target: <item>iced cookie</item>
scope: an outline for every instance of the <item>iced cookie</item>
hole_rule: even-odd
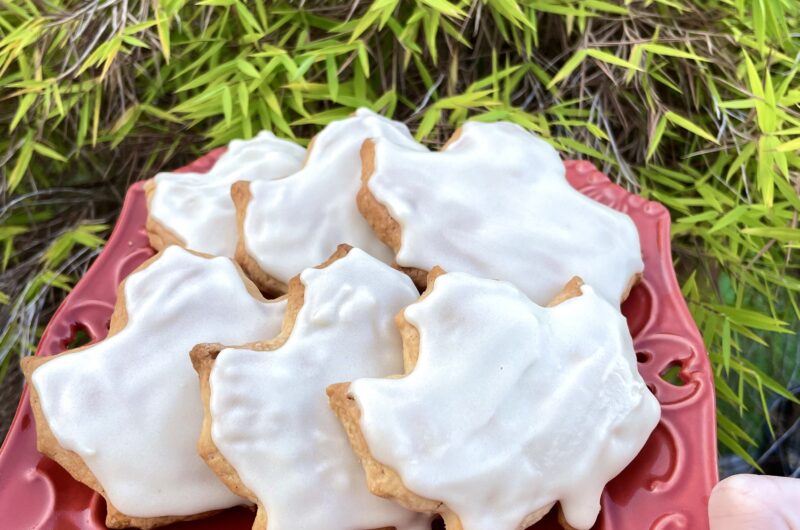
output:
[[[630,218],[583,195],[572,188],[565,178],[565,169],[557,153],[550,145],[516,125],[506,122],[491,123],[467,122],[440,153],[422,151],[393,142],[389,137],[366,141],[362,150],[363,184],[358,197],[359,208],[381,239],[395,250],[397,265],[407,269],[420,287],[424,287],[426,272],[438,265],[452,272],[466,272],[482,277],[509,280],[537,303],[546,304],[572,276],[580,276],[608,301],[619,303],[642,272],[643,266],[637,230]]]
[[[205,416],[199,449],[202,456],[231,489],[259,506],[253,530],[362,530],[392,527],[399,529],[429,529],[429,519],[369,493],[362,468],[349,447],[346,435],[328,405],[325,390],[330,383],[360,376],[379,377],[403,371],[401,339],[393,325],[393,315],[419,297],[411,279],[360,250],[342,247],[321,267],[307,269],[289,282],[288,307],[281,334],[274,340],[230,349],[219,345],[199,345],[192,350],[192,358],[201,380]]]
[[[558,501],[565,527],[587,530],[594,524],[600,509],[599,499],[605,485],[635,458],[659,420],[660,408],[637,371],[635,354],[624,317],[609,303],[575,278],[553,299],[554,306],[541,308],[508,282],[480,279],[465,273],[442,274],[441,269],[432,270],[424,296],[396,317],[402,335],[406,373],[402,378],[364,378],[328,388],[332,406],[345,427],[355,452],[361,457],[371,491],[416,511],[441,513],[449,530],[521,530],[541,519]]]
[[[133,272],[120,287],[107,339],[57,356],[28,358],[22,361],[36,423],[38,449],[68,470],[73,477],[105,496],[108,506],[106,525],[114,528],[135,527],[150,528],[180,520],[197,518],[246,501],[230,492],[197,455],[196,445],[201,429],[203,412],[199,386],[189,354],[193,346],[204,341],[246,342],[277,335],[286,306],[285,300],[267,302],[231,259],[202,257],[172,245]]]
[[[237,260],[262,290],[276,294],[285,292],[288,280],[306,268],[323,262],[342,242],[357,247],[386,262],[392,262],[392,252],[375,235],[358,211],[355,199],[360,186],[361,164],[359,153],[362,144],[366,138],[384,138],[412,152],[425,149],[414,141],[406,127],[401,123],[387,119],[366,109],[359,109],[352,117],[329,124],[313,139],[304,168],[286,179],[236,184],[233,190],[240,226],[240,235],[236,255]]]
[[[207,173],[159,173],[145,184],[148,203],[148,216],[146,225],[151,245],[158,250],[174,244],[212,255],[233,257],[237,239],[236,214],[230,191],[231,185],[237,181],[275,180],[300,170],[306,151],[297,144],[277,138],[271,132],[263,131],[250,140],[235,140],[230,143],[227,150]]]

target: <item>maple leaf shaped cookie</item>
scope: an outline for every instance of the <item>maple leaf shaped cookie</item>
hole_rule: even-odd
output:
[[[207,173],[159,173],[145,184],[148,203],[148,216],[146,226],[151,245],[158,250],[174,244],[212,255],[233,257],[235,251],[237,238],[236,213],[230,190],[232,183],[240,181],[274,180],[290,175],[301,168],[306,151],[297,144],[278,138],[269,132],[263,131],[250,140],[235,140],[230,143],[227,150]]]
[[[425,149],[414,141],[405,125],[362,108],[351,117],[330,123],[312,140],[303,169],[285,179],[236,184],[232,191],[238,214],[240,234],[235,258],[263,291],[277,294],[285,292],[288,280],[304,269],[322,262],[343,243],[359,248],[386,262],[392,262],[392,252],[375,235],[358,211],[356,197],[360,186],[361,164],[359,153],[362,142],[368,138],[385,138],[412,151]]]
[[[403,307],[417,299],[418,292],[409,278],[360,250],[341,247],[323,266],[305,270],[289,282],[288,306],[282,332],[276,339],[244,347],[226,348],[221,345],[199,345],[192,350],[192,358],[200,378],[206,417],[199,446],[200,453],[231,489],[259,506],[253,530],[362,530],[391,527],[399,529],[430,529],[430,519],[369,493],[361,466],[349,447],[346,435],[328,405],[325,390],[330,383],[362,375],[378,377],[403,371],[400,336],[393,327],[393,316]]]
[[[114,528],[136,527],[149,528],[181,520],[202,517],[211,512],[247,502],[229,491],[196,453],[196,442],[201,430],[203,412],[198,382],[188,354],[195,344],[206,341],[246,342],[277,335],[286,306],[285,300],[267,302],[230,258],[204,258],[173,245],[143,264],[121,284],[107,339],[57,356],[28,358],[22,361],[37,428],[37,448],[68,470],[72,476],[100,493],[108,502],[107,525]]]
[[[402,334],[407,375],[401,378],[364,378],[328,388],[332,406],[348,432],[353,448],[363,461],[371,491],[417,511],[442,513],[448,530],[517,530],[535,523],[559,501],[565,526],[586,530],[594,524],[600,508],[599,500],[604,486],[636,456],[659,420],[659,405],[637,372],[636,359],[624,317],[609,303],[575,278],[556,298],[552,307],[540,307],[509,283],[433,269],[425,296],[398,315],[397,322]]]
[[[566,180],[564,166],[555,150],[545,142],[516,125],[506,122],[491,123],[467,122],[439,153],[421,152],[383,138],[366,141],[362,149],[363,184],[358,197],[359,208],[380,238],[396,251],[396,262],[410,273],[420,287],[424,287],[426,271],[438,265],[451,272],[467,272],[482,277],[511,281],[537,303],[546,304],[572,276],[580,276],[608,300],[617,303],[624,299],[643,268],[637,229],[629,217],[590,199],[573,189]]]

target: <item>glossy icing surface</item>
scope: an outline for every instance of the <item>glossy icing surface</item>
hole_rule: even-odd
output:
[[[431,294],[405,310],[405,319],[420,332],[419,358],[413,372],[400,379],[356,379],[349,390],[361,409],[361,429],[374,458],[396,470],[409,490],[430,499],[442,501],[459,517],[465,530],[516,530],[528,515],[559,501],[569,524],[579,530],[588,530],[597,519],[603,487],[634,459],[659,421],[660,407],[637,371],[636,358],[624,317],[589,286],[582,286],[582,295],[548,309],[536,305],[509,283],[475,278],[462,272],[440,275]]]
[[[373,233],[369,225],[359,212],[356,203],[356,196],[361,184],[360,147],[367,138],[385,138],[411,151],[425,150],[414,141],[405,125],[362,108],[352,117],[329,124],[316,136],[303,169],[287,178],[279,180],[253,182],[250,187],[252,196],[244,220],[244,241],[247,251],[267,274],[284,283],[304,269],[323,262],[342,242],[359,248],[388,263],[392,261],[392,253]]]
[[[78,454],[100,482],[114,506],[123,513],[135,517],[180,516],[229,507],[244,502],[223,485],[195,452],[203,415],[198,382],[188,353],[197,342],[239,343],[271,337],[279,331],[286,302],[260,302],[248,292],[238,270],[229,258],[205,259],[172,245],[147,267],[131,275],[124,285],[128,324],[116,334],[85,349],[51,360],[35,370],[32,377],[47,423],[61,446]]]
[[[156,186],[150,202],[150,216],[182,239],[187,248],[212,255],[233,257],[237,240],[236,212],[230,193],[230,186],[237,181],[272,180],[282,178],[299,170],[303,162],[305,151],[302,147],[289,141],[280,139],[270,132],[262,131],[254,138],[247,140],[235,140],[230,143],[227,150],[207,173],[178,172],[157,174],[154,178]]]
[[[243,484],[258,497],[266,510],[269,530],[304,529],[363,530],[394,526],[400,529],[429,529],[429,520],[369,493],[360,463],[350,449],[345,433],[328,405],[326,386],[362,375],[378,377],[402,372],[402,351],[399,335],[392,322],[395,314],[419,296],[408,277],[357,249],[323,269],[306,269],[300,277],[305,288],[304,301],[287,341],[273,351],[226,349],[219,353],[210,375],[212,440],[229,463],[236,469]]]
[[[637,231],[630,218],[588,198],[573,189],[566,180],[564,166],[557,153],[550,145],[516,125],[506,122],[491,123],[467,122],[461,130],[461,135],[442,152],[433,153],[395,144],[389,139],[376,139],[374,172],[368,182],[369,190],[401,226],[402,236],[396,259],[399,265],[429,270],[437,265],[450,272],[467,272],[482,277],[511,281],[537,303],[546,304],[572,276],[579,276],[608,300],[618,305],[636,274],[642,273],[643,265]]]

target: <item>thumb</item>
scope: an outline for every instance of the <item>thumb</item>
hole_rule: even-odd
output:
[[[709,503],[710,530],[800,530],[800,480],[791,478],[749,475],[742,474],[729,477],[718,484],[712,492]]]

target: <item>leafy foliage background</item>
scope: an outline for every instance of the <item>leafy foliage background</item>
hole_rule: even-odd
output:
[[[129,183],[180,165],[215,146],[267,129],[304,143],[324,124],[364,105],[406,121],[421,140],[436,148],[464,119],[511,120],[545,137],[570,158],[588,158],[627,188],[668,206],[672,212],[674,257],[684,293],[708,347],[715,372],[720,445],[736,469],[758,468],[756,447],[772,444],[774,422],[782,432],[797,428],[797,422],[770,421],[770,404],[777,398],[797,402],[787,387],[800,383],[798,340],[800,165],[800,42],[793,30],[800,22],[800,4],[794,0],[527,0],[381,0],[352,2],[236,0],[7,0],[0,3],[0,169],[0,371],[4,405],[15,405],[19,388],[17,357],[31,353],[49,316],[99,250]],[[800,470],[796,453],[785,474]]]

